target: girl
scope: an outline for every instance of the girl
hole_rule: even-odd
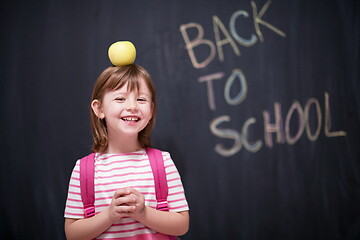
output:
[[[162,152],[169,189],[168,199],[170,211],[166,212],[156,210],[156,200],[153,176],[148,157],[144,148],[150,146],[150,134],[155,123],[156,109],[155,90],[151,78],[145,69],[135,64],[107,68],[99,77],[93,90],[91,106],[91,115],[93,138],[93,150],[95,154],[95,216],[88,218],[84,218],[83,205],[80,194],[79,167],[79,160],[77,161],[71,176],[65,212],[65,231],[67,239],[142,239],[170,239],[167,235],[180,236],[187,232],[189,224],[188,206],[179,174],[168,152]]]

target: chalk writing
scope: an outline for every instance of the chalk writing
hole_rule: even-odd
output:
[[[230,116],[225,115],[215,118],[210,124],[210,128],[212,133],[216,136],[220,138],[223,138],[230,139],[234,140],[234,144],[232,148],[227,149],[221,144],[217,144],[215,147],[215,151],[221,155],[225,157],[231,156],[235,154],[241,150],[242,146],[242,142],[240,133],[239,133],[235,130],[230,129],[220,128],[217,126],[224,122],[228,122],[232,119],[231,118]]]
[[[217,16],[213,16],[214,36],[215,34],[216,43],[218,51],[218,56],[220,61],[223,62],[224,60],[224,58],[222,48],[223,45],[228,44],[230,43],[236,55],[238,56],[241,54],[240,53],[239,49],[229,33],[226,28],[221,21]],[[220,37],[219,28],[221,29],[226,38],[221,40]]]
[[[214,59],[216,52],[215,46],[212,41],[211,41],[207,39],[203,39],[204,33],[204,31],[201,25],[196,23],[189,23],[180,26],[180,30],[184,39],[186,43],[186,48],[188,51],[189,56],[194,67],[197,68],[203,68],[205,67]],[[201,62],[198,61],[193,50],[196,47],[203,44],[205,44],[210,47],[210,53],[209,55],[206,59]],[[198,35],[194,40],[190,41],[189,37],[186,30],[189,28],[193,28],[194,26],[198,31]]]
[[[276,142],[279,143],[284,143],[285,141],[283,127],[283,123],[281,115],[281,104],[279,103],[274,103],[275,123],[273,124],[270,123],[270,112],[265,110],[261,113],[263,113],[264,127],[264,136],[265,142],[267,146],[272,147],[273,145],[272,136],[271,138],[271,133],[276,133]]]
[[[243,16],[247,18],[249,15],[246,11],[242,10],[240,10],[235,12],[234,12],[230,19],[229,27],[230,25],[230,31],[235,40],[241,45],[247,47],[249,47],[253,45],[257,42],[258,39],[256,35],[252,33],[250,39],[246,39],[238,35],[235,24],[238,17]]]
[[[236,19],[241,16],[248,17],[250,16],[245,10],[240,10],[233,13],[229,21],[230,33],[229,32],[218,16],[214,15],[212,19],[213,21],[213,28],[216,45],[209,39],[204,39],[204,29],[200,24],[191,22],[180,26],[180,31],[184,40],[186,45],[185,48],[188,52],[193,67],[198,69],[206,67],[215,58],[216,52],[216,48],[217,46],[218,58],[222,63],[224,60],[222,46],[226,44],[230,44],[236,56],[240,56],[240,51],[236,43],[237,42],[243,46],[249,47],[255,44],[258,38],[263,42],[264,38],[260,28],[260,24],[268,28],[277,34],[286,38],[286,34],[271,24],[263,20],[262,17],[269,7],[271,1],[266,2],[265,4],[259,12],[257,12],[257,7],[255,2],[251,0],[251,4],[253,11],[253,18],[254,28],[257,35],[252,34],[250,39],[248,40],[239,36],[236,29]],[[210,50],[209,54],[203,61],[199,62],[193,49],[204,44],[208,46]],[[190,28],[195,28],[198,33],[196,37],[190,40],[188,32]],[[220,39],[220,31],[225,35],[225,39]]]
[[[275,133],[275,144],[287,144],[291,145],[295,144],[306,134],[307,139],[312,142],[316,141],[320,135],[322,127],[325,137],[338,137],[347,135],[346,131],[331,131],[331,117],[330,96],[328,92],[324,92],[324,103],[322,107],[318,99],[314,98],[308,98],[303,108],[300,100],[294,100],[285,115],[281,103],[274,102],[273,117],[272,119],[270,110],[262,110],[262,121],[258,122],[255,117],[250,117],[242,124],[241,131],[228,127],[224,127],[224,125],[232,126],[231,121],[231,116],[227,115],[218,116],[210,121],[209,127],[212,134],[220,140],[227,140],[233,144],[229,147],[225,147],[221,142],[216,144],[214,148],[215,152],[224,157],[230,157],[241,151],[243,147],[248,151],[254,153],[265,147],[272,149],[274,146],[274,142],[273,137]],[[226,58],[223,51],[223,46],[230,45],[235,57],[240,56],[240,50],[237,44],[246,47],[251,47],[259,41],[264,42],[264,36],[261,30],[260,26],[264,26],[276,34],[286,39],[286,33],[263,19],[264,15],[269,8],[271,1],[267,1],[259,12],[255,1],[250,1],[254,31],[249,38],[245,38],[239,35],[237,30],[240,27],[236,25],[240,17],[249,18],[250,16],[248,12],[244,10],[237,10],[230,16],[229,26],[230,32],[221,19],[214,14],[212,18],[215,42],[204,38],[204,29],[201,24],[192,22],[180,25],[180,31],[184,41],[186,49],[193,67],[199,69],[207,67],[215,58],[217,53],[220,62],[224,62]],[[240,104],[246,99],[248,90],[247,80],[243,70],[239,68],[235,68],[227,78],[224,85],[223,97],[228,105],[235,106]],[[198,77],[198,83],[206,83],[208,106],[212,111],[216,111],[216,99],[213,82],[216,80],[222,80],[226,74],[223,72],[217,72]],[[258,128],[263,126],[263,136],[259,139],[249,139],[249,132],[251,128]],[[195,52],[195,49],[200,46],[206,46],[208,50],[204,59],[203,54],[200,58]],[[231,96],[230,93],[234,94],[233,87],[236,80],[238,80],[241,86],[235,96]],[[188,32],[190,29],[195,30],[197,34],[195,38],[190,39]],[[316,122],[315,126],[310,126],[311,120],[317,120],[312,122]]]
[[[227,103],[231,105],[237,105],[241,103],[246,97],[247,93],[247,84],[245,76],[241,70],[239,69],[234,69],[232,74],[228,79],[225,85],[224,92],[224,96]],[[240,85],[241,85],[240,91],[234,98],[230,97],[230,91],[234,81],[237,77],[240,81]]]
[[[304,129],[308,129],[306,136],[311,141],[315,141],[318,137],[320,133],[322,114],[325,116],[324,123],[324,135],[327,137],[346,136],[346,131],[331,131],[330,126],[331,120],[329,98],[329,93],[325,92],[324,95],[324,113],[321,112],[320,104],[318,100],[314,98],[310,98],[305,105],[306,107],[303,109],[299,101],[294,100],[286,115],[285,122],[285,128],[283,124],[283,119],[281,111],[281,104],[277,102],[274,105],[275,123],[271,123],[270,114],[268,110],[263,110],[263,123],[265,147],[273,148],[273,143],[272,134],[276,133],[276,143],[281,144],[288,143],[286,144],[293,145],[303,136]],[[221,144],[217,144],[214,150],[222,156],[228,157],[233,155],[240,151],[243,145],[249,152],[258,152],[263,146],[263,140],[259,139],[252,143],[249,142],[248,135],[248,128],[252,125],[256,123],[256,118],[252,117],[246,120],[242,127],[241,133],[233,129],[220,127],[220,125],[231,121],[231,117],[227,115],[223,115],[214,119],[210,122],[210,130],[217,138],[230,139],[234,141],[233,147],[226,148]],[[316,129],[315,134],[312,135],[309,124],[310,114],[309,109],[312,104],[315,104],[317,111],[316,110],[317,119],[320,120]],[[291,121],[294,114],[297,114],[298,126],[295,134],[291,135],[290,130]]]
[[[298,101],[294,101],[289,110],[286,116],[285,127],[285,138],[287,143],[290,144],[294,144],[298,141],[302,134],[304,130],[303,117],[303,111],[301,106],[299,102]],[[290,131],[290,122],[293,115],[296,110],[298,117],[298,127],[297,132],[295,136],[291,136]]]
[[[226,101],[229,105],[237,105],[241,103],[246,97],[247,93],[247,85],[246,78],[241,69],[234,69],[232,74],[229,77],[226,82],[224,89],[224,97]],[[217,72],[219,73],[216,73],[200,77],[198,80],[200,82],[207,82],[208,103],[211,110],[215,111],[216,109],[215,97],[214,93],[214,89],[212,81],[215,80],[220,80],[226,74],[222,72]],[[241,86],[240,91],[235,97],[231,97],[230,94],[231,88],[236,78],[238,78]]]
[[[346,136],[348,134],[344,131],[340,131],[330,132],[331,124],[330,109],[329,98],[329,94],[327,93],[325,93],[325,128],[325,134],[328,138],[329,137]]]
[[[224,73],[223,72],[220,72],[216,73],[200,77],[198,80],[200,82],[205,82],[207,83],[208,101],[209,106],[211,110],[215,110],[216,109],[215,98],[213,87],[212,80],[217,80],[221,79],[224,75]]]
[[[305,106],[304,111],[305,122],[309,124],[307,124],[305,125],[306,131],[307,136],[310,141],[314,141],[317,140],[318,136],[319,136],[322,124],[322,117],[320,105],[318,100],[314,98],[310,98],[307,102]],[[312,104],[315,104],[317,116],[317,127],[315,133],[316,134],[312,134],[311,132],[311,129],[309,121],[310,120],[309,115],[310,108]],[[328,111],[327,108],[326,111]]]
[[[271,1],[267,1],[261,10],[257,14],[257,7],[255,2],[253,1],[251,1],[251,5],[253,10],[253,15],[255,30],[261,41],[263,42],[264,40],[262,32],[261,32],[259,24],[261,24],[265,26],[276,33],[283,37],[287,37],[285,33],[269,23],[261,19],[269,7],[271,3]]]

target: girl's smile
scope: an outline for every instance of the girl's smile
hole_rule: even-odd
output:
[[[125,123],[129,125],[133,125],[138,124],[136,123],[140,121],[140,118],[138,117],[133,116],[129,116],[127,117],[122,117],[121,120],[125,121]]]

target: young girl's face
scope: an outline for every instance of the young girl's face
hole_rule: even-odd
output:
[[[104,118],[106,122],[108,133],[110,135],[115,135],[120,134],[124,136],[132,136],[136,135],[147,126],[152,117],[153,104],[151,100],[151,93],[146,84],[144,79],[139,80],[139,90],[135,89],[132,91],[128,91],[128,82],[121,88],[117,90],[106,92],[100,104],[98,104],[98,112],[96,115],[100,118]]]

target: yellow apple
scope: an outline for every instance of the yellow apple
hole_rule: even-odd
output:
[[[136,50],[134,44],[129,41],[119,41],[114,43],[109,47],[108,51],[108,55],[111,62],[114,66],[123,66],[131,64],[135,61],[136,55]]]

